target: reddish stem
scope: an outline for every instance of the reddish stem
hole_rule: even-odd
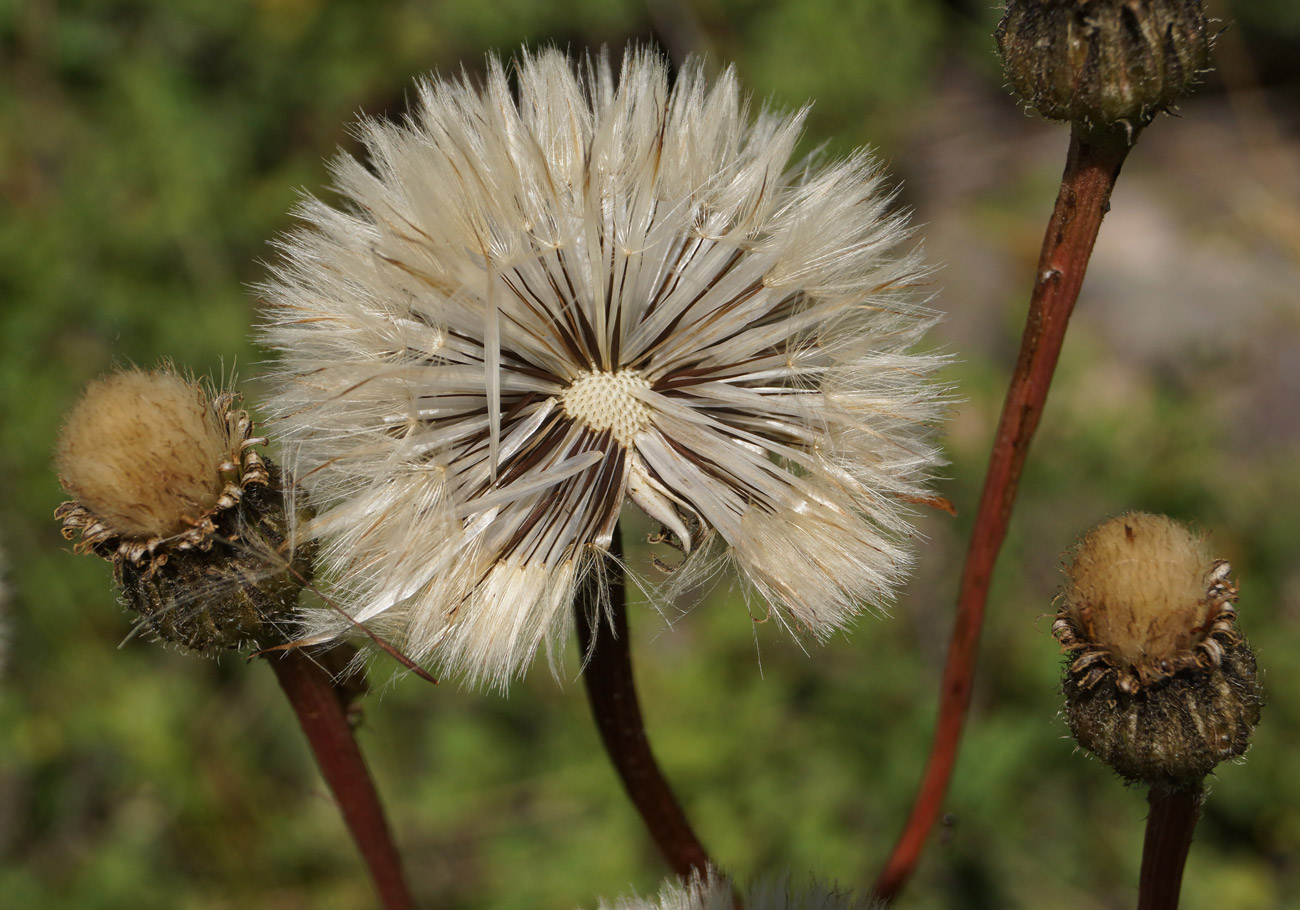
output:
[[[953,770],[964,721],[970,703],[980,629],[996,560],[1005,538],[1020,479],[1032,437],[1040,418],[1068,324],[1115,181],[1133,140],[1121,131],[1082,131],[1077,125],[1073,128],[1062,184],[1045,234],[1019,355],[999,422],[960,584],[955,622],[943,676],[938,720],[931,750],[910,817],[874,888],[878,897],[887,901],[895,897],[914,867],[937,816]]]
[[[355,692],[335,685],[331,676],[312,656],[300,648],[265,655],[294,710],[311,747],[322,774],[334,795],[351,834],[368,868],[375,888],[385,910],[413,910],[415,903],[404,878],[400,858],[392,838],[379,797],[358,746],[348,716],[348,708]]]
[[[1148,794],[1150,810],[1147,820],[1140,876],[1138,910],[1177,910],[1184,868],[1204,797],[1204,789],[1199,785],[1189,789],[1152,786]]]
[[[602,615],[598,572],[591,573],[574,605],[581,651],[588,656],[583,678],[593,717],[609,756],[651,836],[675,874],[687,876],[694,870],[704,874],[709,859],[657,764],[647,739],[635,688],[631,664],[625,597],[625,583],[620,532],[616,527],[610,555],[601,570],[608,588],[608,623]]]

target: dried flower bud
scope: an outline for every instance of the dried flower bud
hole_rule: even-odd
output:
[[[266,440],[252,435],[252,421],[245,411],[235,409],[236,395],[224,392],[211,399],[204,388],[165,368],[152,372],[126,370],[91,383],[65,421],[56,449],[56,465],[62,484],[77,500],[63,503],[56,512],[68,540],[80,535],[77,552],[91,552],[111,561],[127,604],[140,613],[159,637],[200,651],[275,640],[274,621],[289,617],[310,568],[310,553],[303,548],[289,554],[290,530],[281,471],[254,449]]]
[[[1123,122],[1140,128],[1187,93],[1205,67],[1209,48],[1206,21],[1200,0],[1010,0],[995,35],[1010,84],[1037,112],[1050,119],[1099,125]]]
[[[1129,780],[1176,786],[1195,785],[1222,760],[1243,754],[1259,718],[1261,701],[1253,652],[1235,629],[1237,589],[1229,579],[1229,563],[1211,559],[1204,539],[1168,517],[1131,512],[1103,523],[1089,532],[1074,549],[1053,632],[1070,657],[1066,679],[1067,717],[1076,741]]]

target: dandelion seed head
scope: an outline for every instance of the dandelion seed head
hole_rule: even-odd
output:
[[[421,82],[414,112],[403,122],[364,121],[365,165],[345,155],[333,165],[341,208],[311,199],[299,211],[306,225],[285,240],[269,284],[263,339],[281,354],[269,403],[292,467],[321,511],[306,532],[319,540],[331,601],[442,673],[503,688],[544,646],[553,656],[569,634],[576,586],[607,554],[621,509],[630,502],[659,523],[687,555],[672,583],[732,565],[784,626],[820,638],[891,597],[911,563],[909,503],[924,498],[938,455],[929,437],[945,406],[943,390],[928,378],[944,358],[915,350],[935,316],[916,295],[926,270],[876,163],[862,151],[838,162],[791,161],[804,113],[753,112],[730,69],[712,80],[691,60],[671,80],[666,62],[648,49],[631,48],[616,69],[605,56],[572,62],[556,49],[522,54],[509,67],[491,58],[484,83],[439,78]],[[352,624],[324,611],[307,617],[306,635],[346,635]]]

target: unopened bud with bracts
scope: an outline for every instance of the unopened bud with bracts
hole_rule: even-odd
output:
[[[1235,627],[1237,594],[1227,561],[1211,559],[1205,539],[1168,517],[1132,512],[1097,525],[1076,545],[1066,569],[1067,580],[1052,631],[1069,656],[1065,686],[1067,719],[1077,743],[1092,752],[1128,780],[1169,787],[1193,787],[1221,761],[1243,754],[1259,718],[1262,701],[1254,654]]]
[[[286,480],[279,469],[256,450],[266,439],[253,436],[253,422],[230,391],[211,396],[204,388],[165,367],[153,372],[127,369],[91,383],[64,423],[57,446],[56,464],[62,484],[76,499],[62,504],[56,512],[68,540],[80,536],[76,551],[93,553],[111,561],[126,602],[160,638],[200,651],[282,641],[277,624],[291,619],[300,590],[312,571],[308,548],[292,546],[292,525],[307,506],[300,495],[286,496]]]
[[[1209,48],[1206,20],[1200,0],[1010,0],[995,35],[1009,81],[1016,92],[1045,118],[1097,126],[1122,123],[1137,130],[1188,93],[1206,66]]]

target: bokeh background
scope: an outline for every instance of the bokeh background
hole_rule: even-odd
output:
[[[550,42],[575,50],[636,39],[734,64],[755,93],[789,109],[815,99],[806,142],[835,154],[870,143],[887,162],[937,264],[935,305],[950,315],[934,341],[960,358],[947,375],[961,390],[945,440],[950,464],[940,488],[962,514],[924,516],[921,569],[888,618],[864,617],[849,634],[807,650],[752,621],[726,582],[682,615],[633,609],[634,649],[652,740],[705,842],[741,876],[790,869],[861,889],[872,880],[903,821],[928,747],[960,559],[1066,145],[1066,130],[1025,116],[1004,90],[990,35],[999,12],[973,0],[610,0],[350,3],[325,0],[14,0],[0,5],[0,544],[8,554],[4,668],[0,677],[0,903],[13,908],[359,908],[374,905],[364,873],[269,670],[235,656],[200,661],[134,638],[101,562],[72,555],[50,514],[62,497],[49,460],[61,417],[85,382],[116,365],[170,359],[201,374],[238,375],[255,405],[263,353],[248,341],[271,239],[294,224],[288,212],[304,191],[327,192],[326,158],[357,146],[348,127],[360,113],[401,115],[416,73],[481,70],[485,52]],[[1074,323],[994,588],[974,708],[945,817],[900,908],[1132,907],[1146,801],[1072,747],[1059,714],[1060,661],[1047,628],[1062,552],[1090,524],[1129,507],[1165,512],[1205,527],[1241,581],[1241,625],[1257,646],[1270,699],[1247,761],[1220,769],[1188,866],[1185,909],[1291,907],[1300,891],[1300,219],[1300,7],[1290,0],[1219,0],[1215,68],[1195,97],[1148,129],[1121,177]],[[424,907],[594,908],[597,896],[653,890],[664,871],[599,748],[573,661],[559,686],[540,665],[505,698],[402,678],[378,664],[360,732]]]

